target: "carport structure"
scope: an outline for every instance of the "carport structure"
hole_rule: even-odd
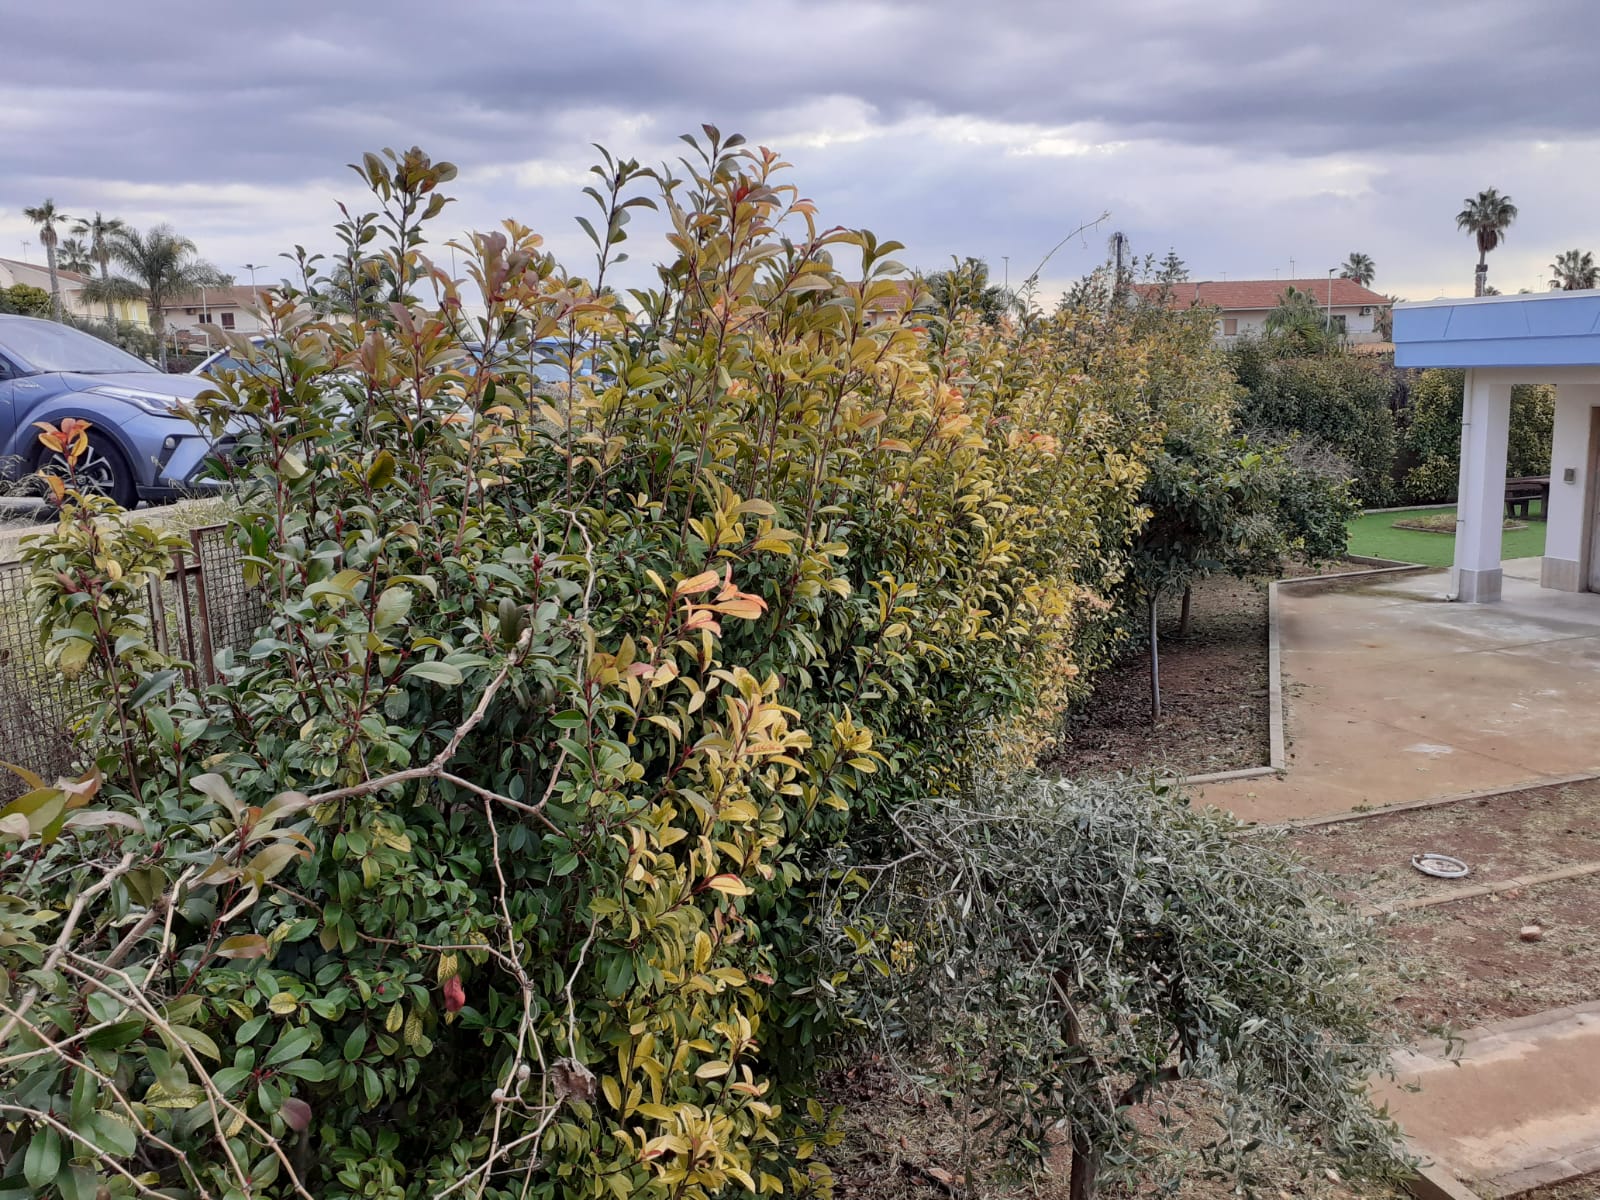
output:
[[[1452,597],[1468,603],[1492,603],[1502,598],[1501,539],[1504,511],[1511,388],[1517,384],[1550,384],[1557,388],[1545,549],[1539,585],[1567,592],[1600,591],[1600,557],[1596,458],[1600,448],[1600,291],[1578,291],[1397,304],[1394,310],[1393,331],[1397,367],[1458,367],[1466,370]]]

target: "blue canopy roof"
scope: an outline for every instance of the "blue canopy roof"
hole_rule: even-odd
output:
[[[1600,365],[1600,291],[1577,291],[1396,304],[1392,314],[1397,367],[1519,367]]]

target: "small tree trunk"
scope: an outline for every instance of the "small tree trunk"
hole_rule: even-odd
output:
[[[1097,1194],[1101,1152],[1095,1147],[1079,1125],[1074,1125],[1071,1141],[1073,1151],[1070,1175],[1069,1190],[1070,1200],[1093,1200]]]
[[[1475,277],[1475,297],[1482,297],[1485,293],[1487,269],[1486,256],[1484,252],[1480,251],[1480,260],[1476,268]]]
[[[1192,585],[1186,585],[1182,598],[1179,631],[1180,638],[1187,638],[1190,630],[1192,595]]]
[[[1158,723],[1161,717],[1159,650],[1157,611],[1159,592],[1150,599],[1149,612],[1150,681],[1151,689],[1151,723]]]
[[[48,272],[50,281],[52,312],[53,319],[59,322],[63,320],[64,314],[63,305],[60,292],[55,240],[45,240]]]

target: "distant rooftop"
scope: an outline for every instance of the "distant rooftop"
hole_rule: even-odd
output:
[[[1141,283],[1134,285],[1135,292],[1145,299],[1153,301],[1160,298],[1164,285],[1169,293],[1169,306],[1182,309],[1208,305],[1224,310],[1268,310],[1276,307],[1285,292],[1291,287],[1311,295],[1320,306],[1330,304],[1330,282],[1327,277],[1318,278],[1259,280],[1185,281],[1167,285]],[[1390,305],[1390,298],[1348,279],[1334,278],[1331,284],[1331,303],[1333,307],[1373,307]]]

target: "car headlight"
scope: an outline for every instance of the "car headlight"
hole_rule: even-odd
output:
[[[172,395],[113,385],[102,385],[86,390],[91,394],[96,394],[124,401],[151,415],[164,416],[178,416],[186,402],[180,398]]]

